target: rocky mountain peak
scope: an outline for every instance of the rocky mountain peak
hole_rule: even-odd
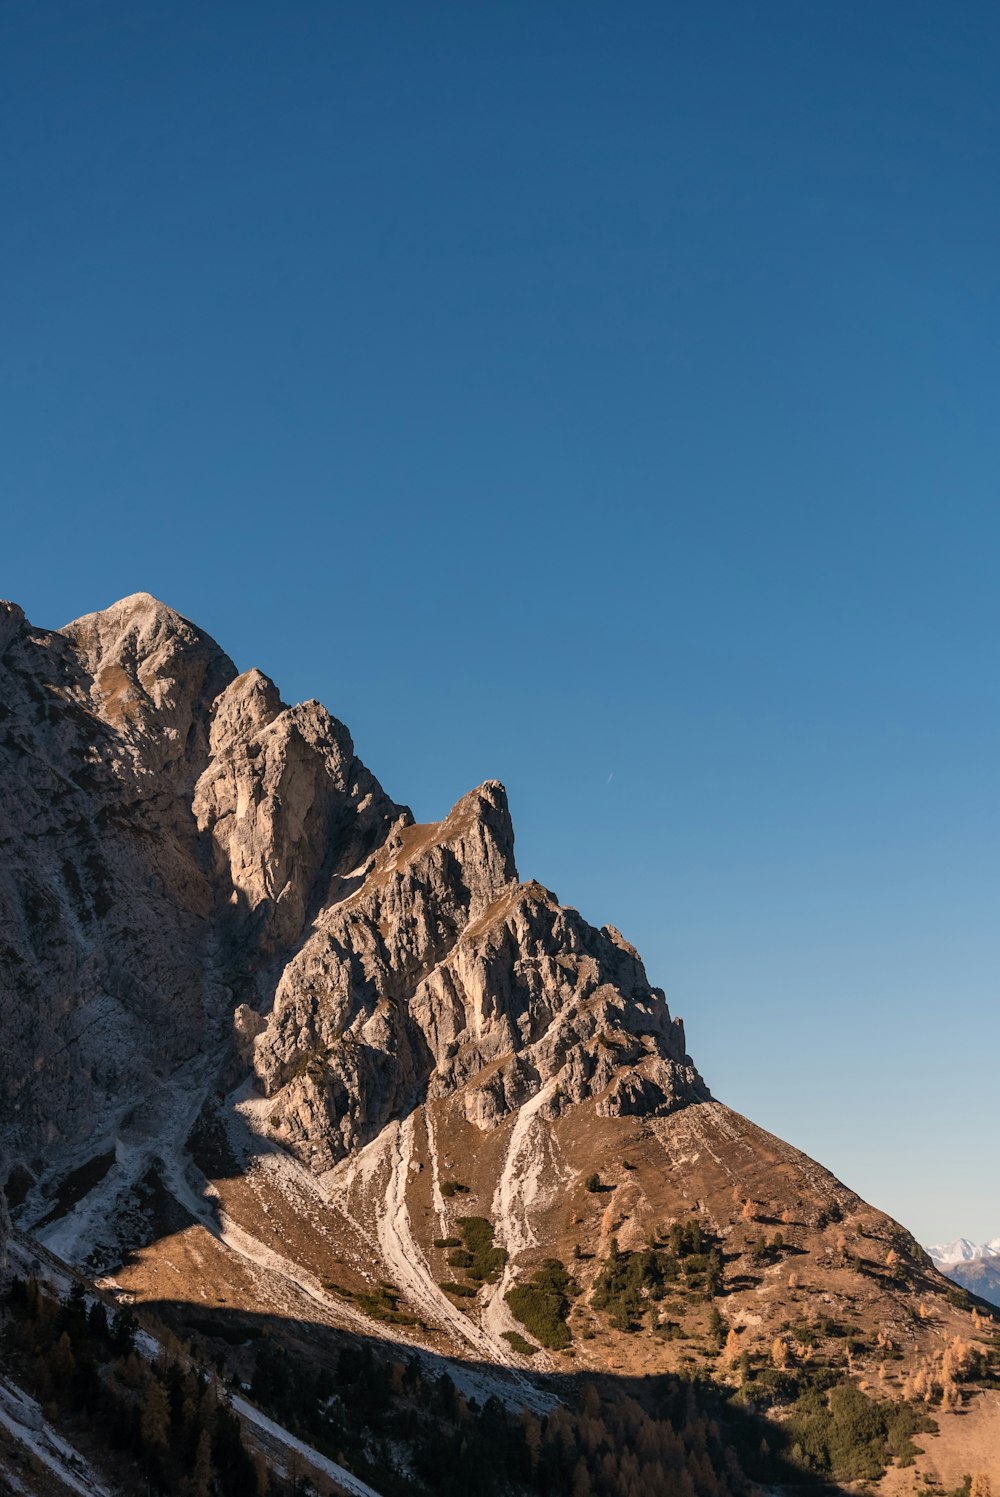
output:
[[[228,1041],[271,1106],[265,1129],[315,1169],[326,1168],[427,1097],[455,1096],[477,1129],[487,1129],[536,1096],[552,1115],[592,1097],[606,1114],[668,1110],[706,1094],[660,991],[650,987],[638,955],[617,931],[595,929],[539,884],[519,882],[510,812],[503,784],[490,779],[461,798],[441,822],[416,825],[358,758],[349,730],[316,700],[289,706],[261,671],[240,672],[210,636],[149,594],[139,593],[52,632],[31,629],[13,604],[0,613],[6,643],[3,804],[12,852],[0,888],[0,907],[9,936],[2,1003],[12,1087],[56,1032],[70,1036],[58,1051],[65,1096],[58,1109],[37,1095],[18,1121],[57,1134],[94,1105],[126,1108],[150,1069],[170,1068],[214,1034],[222,1067]],[[47,791],[38,765],[51,766]]]
[[[0,656],[1,658],[13,638],[18,634],[25,622],[25,617],[22,609],[16,604],[6,600],[0,600]]]
[[[79,618],[57,631],[70,641],[90,682],[90,696],[95,712],[135,748],[142,768],[157,775],[183,767],[191,780],[193,771],[208,751],[208,726],[211,704],[236,673],[233,663],[210,636],[147,593],[136,593],[102,610]]]

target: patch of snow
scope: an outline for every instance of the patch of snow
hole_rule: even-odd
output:
[[[949,1243],[928,1246],[927,1251],[938,1267],[952,1267],[960,1264],[991,1260],[1000,1256],[1000,1238],[996,1238],[985,1244],[978,1246],[968,1239],[961,1238]]]

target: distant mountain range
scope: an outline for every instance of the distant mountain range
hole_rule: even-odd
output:
[[[928,1252],[939,1270],[954,1281],[992,1304],[1000,1306],[1000,1236],[979,1246],[964,1237],[950,1243],[930,1246]]]

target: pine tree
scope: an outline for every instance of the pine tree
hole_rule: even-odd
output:
[[[143,1443],[149,1449],[165,1449],[168,1443],[170,1414],[168,1397],[164,1386],[155,1378],[150,1378],[143,1401],[140,1426]]]
[[[76,1361],[73,1352],[69,1333],[64,1330],[50,1352],[49,1365],[53,1380],[57,1387],[67,1387],[72,1380],[76,1367]]]
[[[90,1337],[101,1342],[107,1341],[109,1333],[109,1323],[106,1308],[100,1300],[95,1300],[90,1307],[87,1318],[87,1327]]]
[[[572,1497],[591,1497],[592,1491],[592,1485],[586,1464],[582,1458],[579,1458],[574,1469],[572,1485]]]
[[[211,1497],[213,1468],[211,1452],[211,1438],[207,1429],[202,1429],[198,1442],[195,1460],[191,1478],[191,1497]]]

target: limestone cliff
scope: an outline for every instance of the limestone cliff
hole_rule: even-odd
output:
[[[55,631],[33,628],[15,604],[0,604],[0,1013],[5,1042],[0,1057],[6,1149],[41,1172],[116,1134],[138,1105],[155,1112],[154,1090],[187,1062],[202,1075],[238,1079],[241,1065],[270,1100],[267,1129],[314,1169],[326,1168],[425,1098],[460,1094],[469,1121],[486,1130],[545,1088],[551,1116],[590,1097],[606,1115],[664,1112],[707,1093],[685,1052],[683,1033],[631,947],[614,930],[596,930],[541,886],[517,881],[513,833],[503,786],[490,782],[463,798],[441,824],[418,827],[358,759],[348,730],[315,701],[289,707],[259,670],[241,673],[208,635],[149,595],[137,594]]]

